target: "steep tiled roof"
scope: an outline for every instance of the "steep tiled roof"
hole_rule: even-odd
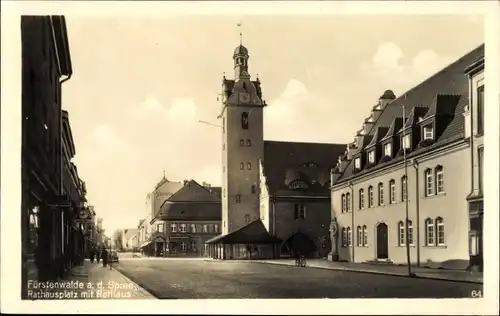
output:
[[[222,188],[220,187],[212,187],[208,189],[210,190],[209,191],[220,200],[221,198]]]
[[[213,238],[207,241],[206,243],[213,244],[217,243],[228,244],[243,244],[276,243],[280,243],[281,239],[269,233],[260,219],[258,219],[237,230],[225,235],[220,235]]]
[[[406,116],[408,117],[413,110],[413,106],[421,106],[427,108],[431,106],[435,97],[439,94],[460,95],[460,98],[453,114],[453,118],[440,136],[433,145],[414,151],[411,155],[415,155],[427,150],[431,150],[457,140],[463,138],[464,128],[464,124],[463,111],[468,102],[468,79],[463,70],[484,55],[484,44],[476,48],[423,82],[405,93],[387,105],[370,131],[368,135],[373,135],[379,126],[389,126],[395,118],[402,116],[402,104],[406,103]],[[336,183],[340,183],[353,177],[354,164],[351,160],[342,174],[339,178]],[[376,170],[380,165],[365,171],[356,174],[356,176]],[[382,165],[390,164],[399,160],[396,158]]]
[[[379,126],[376,131],[371,140],[371,142],[365,147],[370,147],[375,145],[386,135],[389,128],[384,126]]]
[[[403,124],[403,118],[401,117],[395,117],[392,122],[390,127],[386,134],[382,139],[385,139],[393,136],[402,128]]]
[[[330,169],[334,167],[338,158],[346,151],[346,144],[308,143],[276,141],[265,141],[264,146],[264,173],[267,179],[267,183],[271,196],[281,192],[289,190],[286,183],[286,177],[295,174],[300,174],[300,180],[309,180],[308,186],[315,188],[308,192],[316,196],[318,193],[327,194],[329,191],[328,186],[315,185],[316,182],[322,182],[325,175],[329,178]],[[308,195],[307,191],[301,191],[301,195]],[[318,168],[317,172],[308,168]],[[298,179],[287,179],[288,182]],[[307,167],[312,163],[314,167]]]
[[[453,116],[455,111],[455,107],[458,103],[461,97],[460,95],[449,95],[437,94],[431,104],[427,113],[424,118],[425,119],[434,116],[438,116],[442,115],[447,116]]]
[[[162,206],[159,216],[162,220],[172,221],[173,220],[221,220],[222,212],[222,208],[221,203],[193,202],[172,202],[166,201]]]
[[[220,202],[220,198],[218,198],[213,194],[212,194],[205,188],[192,179],[186,182],[182,188],[181,188],[166,200],[172,202]]]

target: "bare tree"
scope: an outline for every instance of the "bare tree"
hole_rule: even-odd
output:
[[[123,243],[123,231],[124,230],[118,229],[114,231],[112,238],[113,243],[115,246],[116,250],[120,251],[124,249],[122,249]]]

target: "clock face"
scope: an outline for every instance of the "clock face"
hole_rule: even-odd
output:
[[[250,95],[247,93],[240,93],[240,101],[244,103],[246,103],[250,101]]]

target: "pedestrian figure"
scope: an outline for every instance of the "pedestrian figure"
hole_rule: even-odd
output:
[[[109,257],[108,256],[108,250],[107,252],[106,248],[103,248],[101,256],[102,256],[103,263],[103,267],[106,267],[107,266]]]
[[[95,250],[91,250],[90,257],[91,263],[93,263],[95,258]]]
[[[101,255],[101,251],[103,250],[99,249],[98,249],[96,253],[96,257],[97,263],[98,264],[100,263]]]

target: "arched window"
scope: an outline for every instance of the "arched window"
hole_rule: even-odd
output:
[[[401,246],[405,246],[405,242],[406,238],[405,237],[405,226],[403,221],[400,221],[398,224],[398,245]]]
[[[252,166],[250,162],[248,162],[247,165],[247,169],[250,170],[252,169]]]
[[[363,233],[363,246],[368,246],[368,242],[367,227],[365,224],[362,229]]]
[[[444,193],[444,172],[443,167],[439,165],[435,168],[436,186],[436,194],[440,194]]]
[[[413,240],[413,229],[412,222],[410,219],[408,222],[408,241],[409,245],[414,245]]]
[[[347,212],[351,211],[351,197],[350,193],[347,193],[346,196],[346,210]]]
[[[241,123],[242,129],[243,129],[247,130],[249,127],[249,113],[247,112],[243,112],[241,115]]]
[[[347,247],[347,231],[345,227],[343,227],[342,230],[342,247]]]
[[[431,169],[426,169],[424,173],[425,177],[425,190],[426,196],[430,196],[434,195],[434,184],[433,173]]]
[[[352,246],[352,235],[351,228],[349,227],[347,227],[347,244],[348,246]]]
[[[294,189],[303,190],[310,188],[309,187],[306,182],[305,182],[302,180],[294,180],[288,185],[290,189]]]
[[[443,218],[439,217],[437,217],[435,221],[436,223],[436,233],[437,245],[440,246],[444,246],[445,244],[445,229],[444,222]]]
[[[365,208],[364,201],[364,191],[365,190],[361,189],[359,191],[359,208],[360,210]]]
[[[378,186],[378,204],[380,205],[384,205],[384,192],[383,183],[379,183]]]
[[[360,247],[363,245],[363,233],[361,227],[362,226],[357,226],[357,246]]]
[[[374,206],[374,200],[373,191],[373,187],[371,186],[369,186],[368,191],[368,207],[370,208]]]
[[[396,201],[396,196],[395,198],[396,191],[395,182],[392,178],[389,182],[389,195],[390,199],[389,200],[390,204],[394,204]]]
[[[426,240],[426,246],[432,246],[435,244],[434,231],[434,222],[432,219],[428,218],[427,218],[425,222]]]
[[[346,211],[346,195],[344,194],[342,194],[341,199],[341,211],[342,213]]]
[[[256,187],[257,186],[253,185],[251,187],[251,193],[254,194],[256,193]]]
[[[401,179],[401,199],[402,201],[406,201],[407,197],[407,185],[406,176],[403,176]]]

